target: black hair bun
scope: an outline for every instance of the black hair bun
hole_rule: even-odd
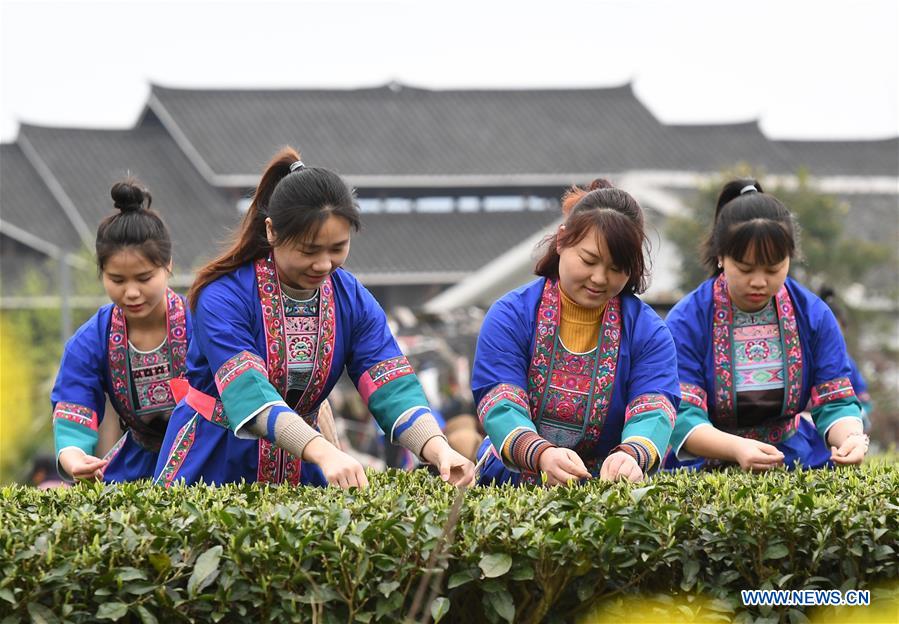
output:
[[[135,180],[126,180],[115,183],[111,190],[111,196],[113,200],[115,208],[119,209],[122,213],[137,212],[144,208],[144,203],[146,200],[146,208],[149,208],[151,201],[150,193],[139,185]]]

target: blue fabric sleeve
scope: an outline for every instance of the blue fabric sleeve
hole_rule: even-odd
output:
[[[497,384],[509,384],[526,390],[533,338],[533,333],[522,317],[522,313],[514,307],[514,299],[509,294],[493,304],[487,312],[478,337],[472,372],[472,387],[476,404]],[[536,314],[536,310],[532,310],[531,314]]]
[[[862,406],[854,392],[833,392],[836,387],[851,388],[851,367],[844,339],[836,319],[829,307],[819,300],[812,300],[808,305],[812,309],[809,315],[809,324],[813,332],[811,346],[814,365],[810,373],[811,384],[814,388],[813,396],[818,395],[823,397],[822,402],[813,400],[812,418],[820,434],[826,441],[827,431],[838,421],[848,417],[862,421]]]
[[[88,454],[93,454],[97,438],[97,427],[102,419],[106,402],[105,373],[108,367],[106,343],[110,305],[102,308],[90,319],[82,325],[66,343],[57,376],[50,396],[54,414],[54,436],[56,453],[68,446],[76,446]]]
[[[241,287],[234,272],[216,280],[205,287],[199,295],[194,316],[195,340],[200,351],[206,357],[213,377],[227,364],[229,368],[245,371],[235,375],[225,390],[220,390],[224,410],[231,428],[241,437],[254,437],[241,432],[250,419],[263,408],[284,401],[277,390],[269,383],[265,370],[265,356],[259,352],[254,336],[258,316],[252,306],[259,306],[258,299],[251,300]]]
[[[348,375],[353,383],[357,385],[361,376],[376,364],[403,355],[389,327],[385,313],[373,295],[354,278],[349,277],[352,281],[347,287],[347,291],[352,300],[351,304],[341,309],[349,309],[352,315],[351,337],[349,339],[349,354],[346,365]]]

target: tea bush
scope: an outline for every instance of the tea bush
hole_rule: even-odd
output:
[[[592,482],[582,486],[551,488],[471,488],[465,492],[452,540],[442,538],[457,491],[423,471],[370,474],[371,487],[362,491],[246,485],[163,489],[144,483],[107,486],[92,483],[48,492],[14,485],[0,489],[0,620],[7,621],[79,622],[96,620],[156,622],[271,620],[333,622],[403,621],[413,605],[420,581],[436,584],[436,596],[426,613],[443,621],[538,622],[571,621],[601,601],[638,594],[702,594],[723,622],[735,617],[793,621],[802,616],[802,609],[757,607],[749,611],[739,604],[739,589],[861,589],[899,576],[899,465],[891,455],[858,468],[754,475],[732,470],[699,474],[662,474],[641,485]]]

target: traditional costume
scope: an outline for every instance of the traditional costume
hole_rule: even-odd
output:
[[[820,467],[829,463],[830,451],[825,441],[828,430],[841,419],[861,419],[861,407],[850,382],[850,366],[840,328],[828,305],[790,278],[764,309],[753,313],[742,312],[731,301],[724,274],[708,280],[678,303],[665,318],[675,341],[682,398],[671,442],[671,452],[666,461],[666,468],[713,466],[721,462],[694,457],[684,449],[684,442],[697,427],[710,425],[732,434],[772,444],[784,454],[786,467]],[[810,402],[812,423],[799,415]]]
[[[173,413],[156,469],[156,482],[168,486],[176,481],[216,483],[255,482],[327,485],[319,466],[303,461],[273,444],[274,432],[261,439],[248,429],[256,415],[293,410],[315,429],[319,408],[345,369],[368,407],[391,440],[419,454],[428,440],[441,433],[434,420],[421,386],[390,331],[385,314],[371,294],[350,273],[338,268],[307,300],[298,300],[283,293],[272,255],[244,265],[206,285],[199,294],[194,319],[196,336],[188,355],[188,389]],[[268,418],[270,430],[275,418]]]
[[[151,351],[140,351],[129,343],[124,310],[113,304],[105,305],[75,333],[67,343],[51,396],[54,434],[57,458],[64,449],[76,447],[93,456],[98,439],[98,427],[103,418],[107,395],[120,420],[124,434],[104,457],[109,460],[104,472],[104,481],[121,482],[152,477],[168,420],[175,404],[169,381],[184,375],[190,334],[190,316],[183,298],[168,288],[166,295],[167,332],[165,340]]]
[[[478,454],[490,453],[480,474],[479,483],[539,483],[539,459],[544,451],[556,445],[576,450],[593,476],[597,476],[606,457],[615,450],[631,454],[646,474],[657,467],[666,450],[679,401],[674,345],[667,327],[654,311],[632,294],[625,293],[611,299],[603,309],[584,309],[565,296],[555,280],[540,278],[502,297],[489,309],[480,333],[471,381],[479,417],[488,435]]]

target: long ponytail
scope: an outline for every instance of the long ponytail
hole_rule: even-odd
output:
[[[292,147],[283,147],[269,162],[254,193],[251,204],[227,249],[200,269],[195,280],[188,293],[188,300],[191,308],[195,310],[200,291],[215,279],[233,271],[245,263],[264,257],[270,252],[271,246],[267,240],[265,222],[269,202],[277,185],[290,171],[291,164],[300,160],[300,155]]]
[[[301,163],[299,152],[286,146],[278,152],[267,165],[255,192],[251,204],[233,241],[225,252],[201,268],[188,294],[190,304],[195,310],[201,290],[211,282],[247,263],[266,256],[271,252],[272,247],[314,239],[323,224],[332,216],[342,218],[357,232],[362,222],[353,191],[339,175],[327,169],[306,166]],[[271,219],[272,232],[276,239],[270,243],[267,237],[266,219]]]

